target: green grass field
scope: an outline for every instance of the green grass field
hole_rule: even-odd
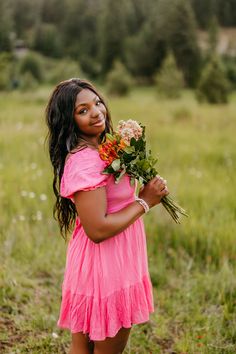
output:
[[[158,156],[158,172],[167,179],[170,193],[189,213],[191,217],[182,219],[181,225],[176,225],[160,204],[145,217],[150,270],[155,296],[155,311],[149,323],[133,326],[125,354],[172,353],[192,354],[203,353],[236,353],[236,200],[235,196],[236,174],[236,95],[232,95],[228,105],[199,105],[190,91],[184,92],[182,99],[170,101],[157,98],[152,88],[135,89],[128,98],[113,98],[108,101],[115,127],[119,119],[135,119],[146,125],[148,140],[153,153]],[[66,245],[60,236],[58,226],[51,216],[54,199],[51,186],[52,172],[44,142],[46,131],[44,120],[44,110],[51,89],[43,88],[36,92],[28,93],[1,93],[0,100],[0,194],[1,198],[0,211],[1,246],[0,251],[1,262],[0,299],[1,314],[0,323],[0,353],[67,353],[71,334],[56,327],[60,304],[61,286],[65,261]]]

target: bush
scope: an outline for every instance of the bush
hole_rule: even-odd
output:
[[[180,97],[181,91],[183,89],[184,85],[184,80],[182,72],[178,69],[176,64],[175,59],[172,53],[169,53],[164,61],[164,62],[159,73],[155,75],[154,80],[156,84],[157,90],[159,94],[169,98],[176,98]]]
[[[34,50],[38,51],[44,55],[46,56],[53,57],[59,57],[63,54],[62,47],[62,41],[60,35],[60,31],[58,31],[55,25],[51,24],[39,24],[36,29],[34,34],[33,45],[32,45]]]
[[[228,99],[229,89],[230,91],[230,85],[222,65],[219,58],[215,54],[209,61],[206,65],[202,72],[197,88],[196,93],[197,99],[200,101],[206,101],[210,103],[227,103]]]
[[[106,83],[108,93],[114,95],[120,96],[124,96],[127,95],[130,90],[132,84],[132,80],[130,75],[129,73],[122,63],[118,61],[115,61],[111,71],[108,73]]]
[[[75,77],[79,77],[83,76],[80,66],[77,62],[68,59],[64,59],[66,60],[55,61],[53,68],[50,70],[48,76],[46,77],[46,81],[52,84],[56,84],[64,80]]]
[[[38,82],[30,72],[28,71],[21,77],[20,82],[20,89],[23,91],[31,91],[37,88],[38,86]]]
[[[38,82],[42,81],[43,76],[42,71],[42,65],[39,56],[34,53],[28,53],[23,59],[20,66],[20,72],[23,74],[27,72],[28,72],[33,76],[35,80],[40,81]]]
[[[231,84],[232,88],[236,89],[236,58],[234,57],[225,57],[223,58],[223,62],[225,69],[225,70],[227,77]]]
[[[0,90],[6,90],[10,88],[11,82],[11,73],[12,69],[11,56],[7,53],[3,53],[5,52],[1,53],[0,54]]]

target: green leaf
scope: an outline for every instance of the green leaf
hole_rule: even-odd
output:
[[[112,163],[111,165],[114,170],[114,171],[118,171],[120,168],[120,159],[115,159]]]
[[[138,180],[141,185],[143,184],[143,178],[140,176]]]
[[[133,136],[130,141],[130,146],[135,146],[136,144],[136,140]]]
[[[115,183],[118,184],[123,175],[126,173],[126,169],[125,168],[119,173],[121,174],[118,174],[115,178]]]
[[[124,151],[128,154],[132,154],[130,153],[135,152],[135,147],[133,146],[128,146],[124,148]]]
[[[131,177],[130,181],[130,185],[133,186],[135,185],[135,178],[133,177]]]
[[[107,133],[106,134],[106,138],[112,142],[115,140],[115,136],[114,138],[111,134]]]

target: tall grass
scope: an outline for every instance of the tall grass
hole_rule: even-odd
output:
[[[236,353],[236,281],[235,274],[236,246],[235,237],[236,201],[235,196],[236,162],[236,96],[232,95],[229,105],[199,105],[191,92],[185,91],[181,99],[169,101],[158,98],[152,88],[135,89],[127,98],[114,98],[108,101],[115,125],[121,119],[135,119],[145,124],[148,140],[153,153],[159,157],[158,172],[167,179],[170,192],[190,214],[190,218],[183,218],[181,225],[176,225],[161,205],[154,208],[145,218],[150,271],[154,288],[156,310],[149,323],[134,327],[125,353]],[[49,88],[42,88],[35,93],[3,93],[0,98],[0,192],[1,200],[0,209],[1,249],[0,305],[2,310],[0,343],[0,351],[4,353],[65,353],[69,343],[69,332],[58,330],[56,324],[60,304],[61,284],[64,269],[66,246],[59,234],[58,226],[52,217],[53,195],[51,186],[52,172],[44,142],[46,131],[44,120],[44,109],[50,92]]]

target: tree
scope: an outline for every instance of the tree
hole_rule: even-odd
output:
[[[108,74],[106,79],[106,83],[107,89],[109,93],[114,95],[123,96],[127,95],[130,89],[132,84],[132,80],[129,74],[129,73],[125,67],[120,61],[116,60],[113,65],[112,69]]]
[[[58,34],[58,31],[55,25],[53,24],[38,23],[38,24],[35,30],[34,38],[32,48],[37,51],[38,51],[43,54],[50,57],[58,57],[62,56],[63,52],[62,49],[62,40],[60,34]]]
[[[217,16],[213,16],[209,23],[208,34],[209,50],[208,48],[209,54],[215,53],[217,48],[218,39],[219,35],[219,30],[218,21],[216,17]]]
[[[42,67],[40,59],[37,54],[33,53],[29,53],[28,55],[23,58],[20,67],[20,72],[23,74],[28,73],[26,72],[30,73],[35,80],[40,81],[42,80]]]
[[[163,19],[159,21],[163,24],[161,30],[166,39],[169,47],[173,52],[177,62],[178,67],[183,71],[184,77],[187,84],[192,87],[195,86],[198,78],[201,62],[201,55],[197,40],[197,27],[193,11],[188,0],[160,0],[160,12]]]
[[[184,85],[184,80],[182,72],[179,70],[176,64],[175,59],[172,53],[168,53],[167,57],[165,59],[161,68],[160,72],[156,74],[155,79],[156,84],[158,93],[165,96],[169,98],[176,98],[180,97],[181,90],[183,89]]]
[[[0,3],[0,52],[10,52],[12,48],[11,35],[13,24],[11,13],[10,5],[8,1],[6,0],[1,0]]]
[[[101,9],[101,13],[99,17],[98,29],[99,33],[98,42],[99,40],[99,60],[101,64],[101,74],[104,75],[109,71],[110,71],[114,60],[117,59],[123,60],[124,58],[123,43],[124,39],[127,35],[127,30],[125,18],[124,8],[126,8],[126,0],[115,1],[111,0],[104,0]]]
[[[98,35],[97,21],[100,16],[99,1],[97,0],[68,0],[64,21],[62,25],[63,42],[65,53],[75,60],[80,62],[81,67],[84,72],[90,74],[95,75],[101,69],[98,66],[98,57],[99,45],[97,37]]]
[[[230,87],[225,73],[221,62],[218,56],[213,55],[203,70],[198,84],[196,94],[199,101],[206,101],[210,103],[226,103],[228,99],[228,95]]]

